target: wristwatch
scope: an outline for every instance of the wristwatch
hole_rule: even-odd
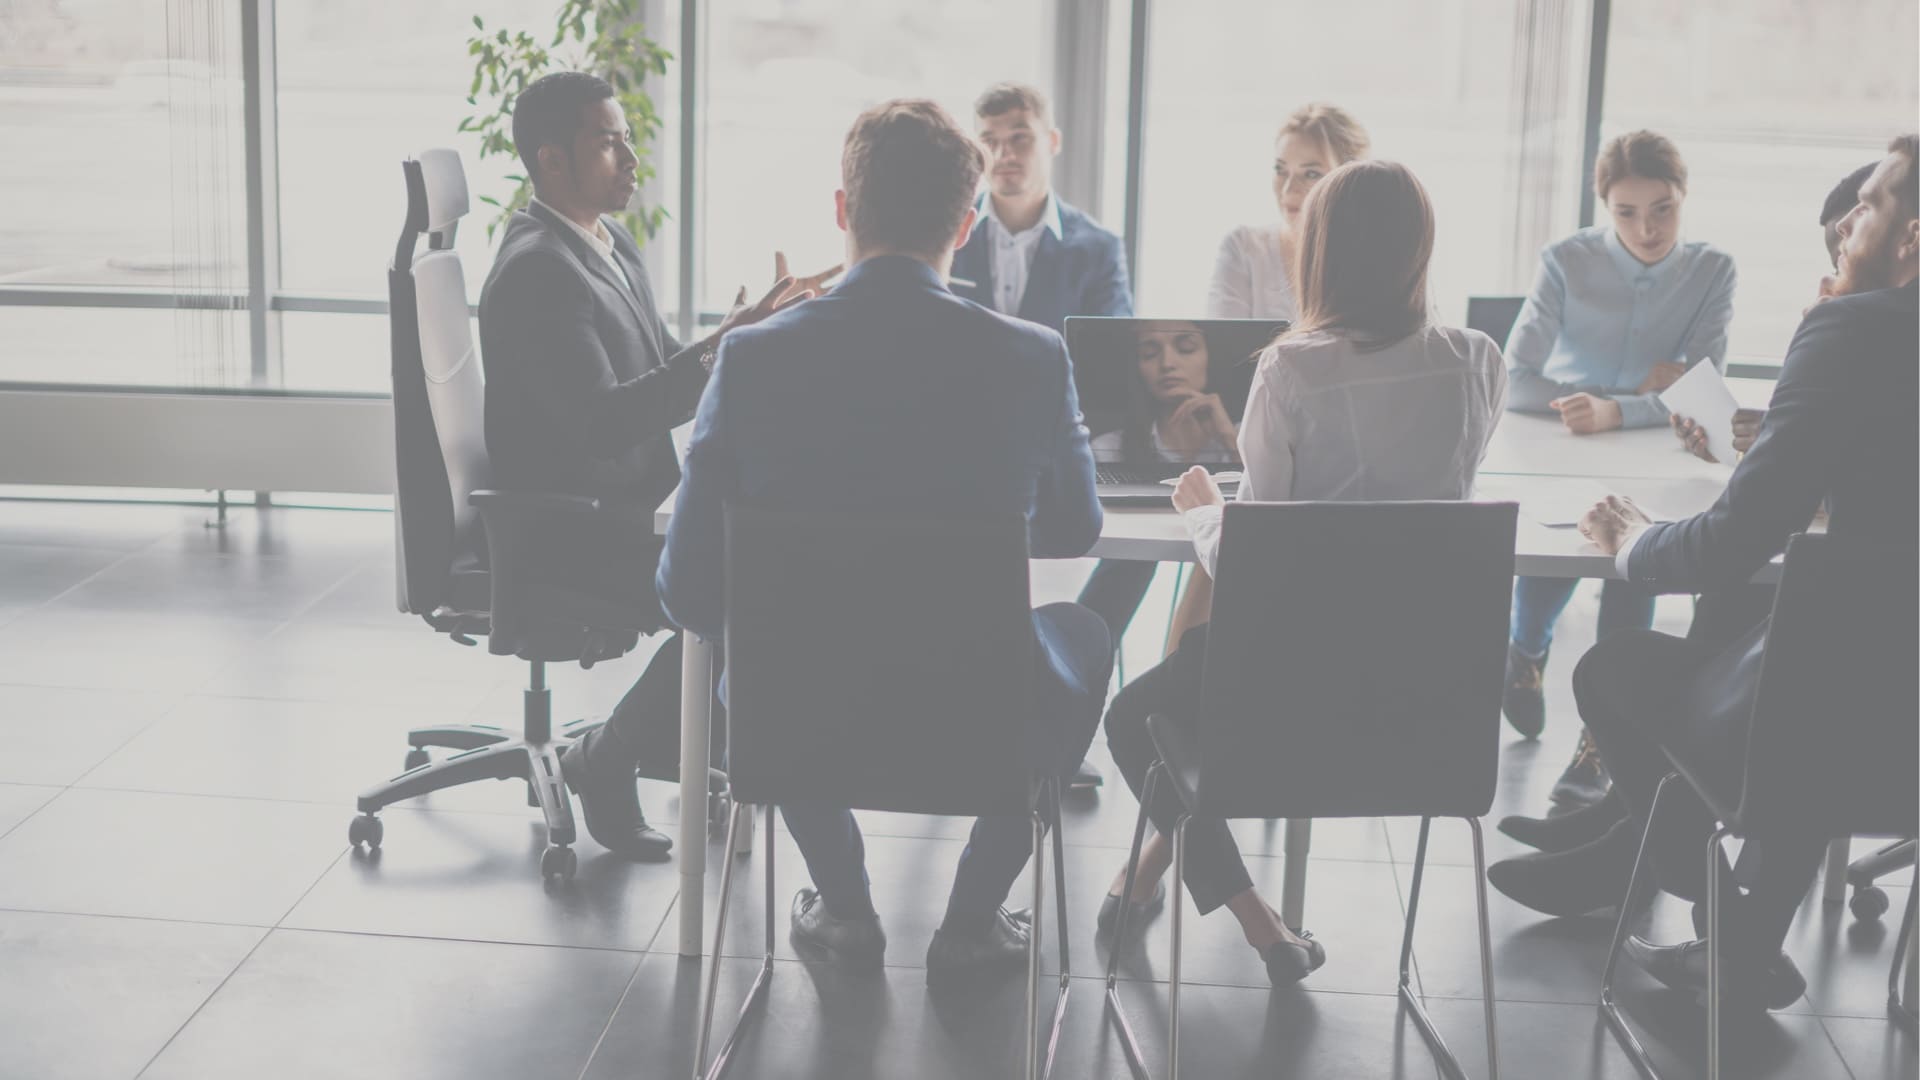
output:
[[[717,355],[718,343],[714,342],[707,346],[698,357],[698,361],[705,372],[711,375]]]

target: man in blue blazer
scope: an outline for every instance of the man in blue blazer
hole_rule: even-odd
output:
[[[1580,528],[1604,552],[1616,555],[1623,577],[1668,592],[1708,593],[1741,587],[1809,523],[1824,499],[1832,537],[1915,550],[1920,432],[1913,407],[1920,390],[1920,135],[1895,140],[1840,224],[1838,278],[1829,278],[1793,338],[1757,436],[1713,507],[1687,520],[1654,524],[1631,501],[1611,498],[1588,512]],[[1613,795],[1630,815],[1596,840],[1560,853],[1507,860],[1490,868],[1489,881],[1522,904],[1553,914],[1576,914],[1622,895],[1654,791],[1670,767],[1661,746],[1670,741],[1717,752],[1727,768],[1740,769],[1769,626],[1764,622],[1726,647],[1642,630],[1619,632],[1592,648],[1572,675],[1576,701],[1614,780]],[[1753,1007],[1782,1008],[1799,999],[1806,983],[1780,945],[1816,873],[1827,837],[1776,828],[1750,837],[1741,859],[1746,894],[1729,896],[1723,925],[1728,1001]],[[1671,892],[1697,898],[1705,887],[1702,844],[1714,826],[1707,808],[1688,789],[1670,787],[1649,836],[1656,878]],[[1633,936],[1626,943],[1626,954],[1664,983],[1696,991],[1705,986],[1705,949],[1701,940],[1663,948]],[[1832,783],[1835,777],[1808,777],[1809,784]]]
[[[656,580],[670,621],[712,639],[723,633],[723,521],[727,501],[760,506],[937,515],[1025,513],[1035,558],[1081,557],[1098,538],[1103,516],[1093,490],[1094,467],[1063,341],[1053,330],[1010,319],[952,294],[945,285],[950,259],[973,225],[971,201],[984,162],[978,148],[940,107],[928,101],[895,101],[862,113],[847,137],[837,209],[852,269],[837,289],[725,337],[697,412],[680,493]],[[956,873],[945,918],[926,957],[929,979],[1023,963],[1031,922],[1000,907],[1031,852],[1031,822],[1023,807],[977,821]],[[846,808],[787,805],[782,811],[815,883],[795,896],[791,917],[794,942],[855,965],[878,965],[886,942],[869,894],[859,830]],[[1032,623],[1042,655],[1034,722],[1043,727],[1050,767],[1067,776],[1091,742],[1111,668],[1111,641],[1100,618],[1079,605],[1060,603],[1036,609]]]
[[[954,293],[1005,314],[1061,331],[1068,316],[1131,316],[1134,310],[1124,250],[1120,238],[1059,197],[1051,188],[1052,167],[1063,135],[1051,122],[1048,101],[1038,88],[1005,81],[987,88],[975,102],[976,134],[989,155],[989,186],[977,203],[971,232],[953,260],[952,285]],[[1153,578],[1157,563],[1102,559],[1080,593],[1079,602],[1097,612],[1108,625],[1116,648]],[[1072,786],[1093,787],[1100,783],[1099,773],[1083,765]]]

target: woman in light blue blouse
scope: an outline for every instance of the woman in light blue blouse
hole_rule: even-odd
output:
[[[1724,365],[1736,277],[1732,257],[1706,242],[1681,240],[1681,212],[1686,193],[1687,169],[1672,141],[1652,132],[1636,131],[1612,139],[1599,154],[1594,188],[1611,221],[1575,233],[1543,250],[1539,275],[1506,344],[1509,410],[1556,413],[1572,436],[1668,424],[1668,414],[1656,396],[1696,362]],[[1523,736],[1536,736],[1545,724],[1541,678],[1555,622],[1569,601],[1577,581],[1521,577],[1516,581],[1505,702],[1506,717]],[[1654,594],[1619,581],[1604,584],[1599,619],[1599,637],[1621,628],[1651,626]],[[1596,755],[1581,753],[1556,790],[1557,801],[1580,803],[1597,799],[1606,789]]]

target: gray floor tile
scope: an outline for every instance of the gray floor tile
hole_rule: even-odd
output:
[[[24,499],[0,500],[0,543],[131,552],[147,547],[166,534],[178,529],[197,512],[189,508],[162,504],[135,504]]]
[[[36,605],[50,600],[88,580],[125,556],[118,552],[91,548],[0,544],[0,604],[17,605]]]
[[[72,784],[164,714],[178,698],[174,695],[0,684],[0,782],[66,786]]]
[[[214,674],[199,688],[205,693],[237,697],[260,697],[420,708],[458,716],[475,708],[499,678],[515,666],[480,647],[462,647],[424,626],[391,626],[384,629],[317,623],[303,617],[260,639],[241,643],[226,652]]]
[[[1877,1019],[1851,1018],[1823,1018],[1821,1022],[1841,1053],[1855,1080],[1915,1080],[1920,1077],[1920,1042],[1897,1023],[1884,1017]]]
[[[65,609],[42,606],[0,626],[0,683],[124,690],[150,694],[174,694],[194,689],[224,664],[228,651],[270,633],[279,623],[272,620],[211,617],[160,612],[105,612]]]
[[[280,802],[69,789],[0,840],[0,908],[260,925],[277,922],[346,848],[346,812],[332,808]]]
[[[134,1077],[259,941],[266,931],[254,928],[57,914],[0,911],[0,1059],[0,1077],[37,1080],[90,1080]]]
[[[1877,1018],[1886,1016],[1887,983],[1899,922],[1911,891],[1907,888],[1884,886],[1892,906],[1880,921],[1857,920],[1845,906],[1825,907],[1817,894],[1802,906],[1783,946],[1808,980],[1807,998],[1816,1014],[1831,1016]]]
[[[212,528],[218,517],[212,509],[182,508],[173,527],[163,532],[150,551],[232,555],[309,560],[349,555],[356,558],[391,557],[394,547],[393,517],[390,513],[286,507],[275,507],[265,512],[246,506],[231,508],[224,524]]]
[[[386,814],[385,844],[376,856],[359,850],[338,861],[282,923],[298,928],[641,951],[653,941],[674,899],[679,871],[674,863],[639,864],[609,853],[582,833],[577,877],[571,885],[544,887],[539,874],[540,856],[546,845],[545,830],[535,813],[518,820],[502,816],[400,810]]]
[[[64,789],[56,787],[0,783],[0,837],[4,835],[39,809]]]
[[[196,614],[210,617],[285,620],[310,606],[352,571],[359,557],[341,554],[304,556],[298,559],[161,551],[144,551],[121,560],[48,604],[51,610],[131,614]]]
[[[463,1080],[519,1080],[578,1076],[639,959],[631,953],[275,930],[142,1075],[144,1080],[338,1080],[342,1078],[459,1078]]]

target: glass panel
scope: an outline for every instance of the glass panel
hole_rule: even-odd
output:
[[[895,97],[932,97],[970,126],[972,100],[992,82],[1014,79],[1049,88],[1052,6],[1027,0],[927,0],[907,5],[888,0],[796,0],[784,3],[732,1],[713,5],[706,27],[707,94],[703,204],[705,273],[700,302],[707,309],[725,308],[743,284],[756,295],[771,285],[772,251],[785,250],[795,273],[812,273],[843,259],[843,236],[834,224],[833,193],[839,186],[841,145],[854,116],[872,104]]]
[[[198,291],[245,291],[245,201],[238,3],[215,1],[163,4],[147,0],[97,0],[87,3],[14,3],[0,11],[0,144],[10,148],[0,163],[0,284],[115,286]]]
[[[1371,135],[1373,156],[1403,162],[1427,187],[1437,212],[1437,243],[1430,273],[1430,291],[1443,320],[1461,322],[1467,296],[1511,289],[1515,189],[1512,181],[1515,0],[1401,0],[1390,4],[1334,5],[1303,0],[1186,0],[1178,5],[1154,5],[1150,41],[1138,290],[1143,312],[1190,317],[1203,313],[1212,268],[1223,236],[1237,226],[1279,220],[1271,181],[1274,131],[1293,108],[1318,100],[1335,104],[1352,113]]]
[[[505,198],[514,188],[505,176],[523,171],[517,160],[477,157],[478,137],[457,131],[460,121],[475,111],[465,100],[475,66],[467,48],[478,14],[490,30],[526,31],[544,43],[551,40],[558,0],[423,0],[401,4],[377,0],[338,0],[328,4],[282,3],[277,10],[282,263],[283,293],[385,297],[385,274],[404,218],[405,198],[399,162],[429,147],[453,147],[462,152],[473,206],[456,237],[472,298],[477,298],[491,260],[487,227],[498,214],[479,197]],[[644,189],[640,198],[671,208],[677,196],[677,129],[668,123],[653,150],[659,189]],[[676,307],[674,225],[670,225],[646,245],[659,253],[649,267],[662,309]],[[677,4],[658,4],[667,17],[657,20],[651,35],[669,48],[677,48]],[[656,106],[668,119],[679,115],[676,70],[672,65]],[[302,348],[289,337],[287,349]]]
[[[1828,192],[1853,169],[1882,157],[1891,137],[1913,129],[1920,109],[1920,63],[1914,48],[1920,17],[1910,0],[1708,0],[1681,5],[1651,0],[1614,0],[1602,137],[1640,128],[1657,130],[1676,141],[1689,168],[1689,195],[1684,208],[1685,236],[1711,242],[1733,255],[1740,275],[1728,350],[1735,361],[1778,363],[1805,308],[1815,298],[1818,279],[1831,270],[1817,218]]]
[[[0,306],[0,382],[35,382],[157,387],[241,387],[249,384],[246,317],[244,312],[158,309],[107,309]]]
[[[384,315],[289,312],[277,314],[282,334],[282,357],[285,387],[292,390],[391,393],[389,320]],[[477,343],[477,324],[471,328]]]

